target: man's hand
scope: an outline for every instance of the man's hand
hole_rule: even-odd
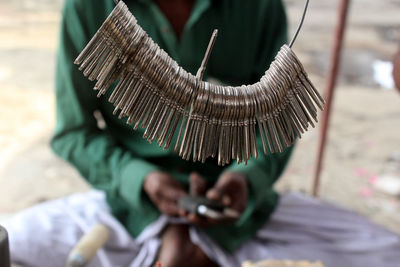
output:
[[[194,173],[190,175],[190,185],[192,194],[202,195],[206,194],[207,198],[219,201],[226,206],[240,213],[240,214],[247,208],[248,194],[248,186],[246,177],[242,174],[233,172],[224,172],[219,178],[214,187],[207,192],[206,191],[203,178],[199,175]],[[215,220],[194,214],[188,214],[188,220],[192,223],[199,226],[207,226],[228,223],[232,223],[232,220]]]
[[[148,174],[145,179],[143,186],[144,190],[152,201],[162,213],[172,216],[176,216],[180,215],[184,213],[179,207],[177,202],[180,197],[187,195],[186,193],[176,180],[174,180],[172,176],[166,173],[158,171],[155,171]]]
[[[220,177],[214,187],[210,189],[207,193],[207,197],[214,200],[221,201],[225,205],[241,213],[245,210],[247,206],[248,196],[248,186],[246,177],[243,174],[234,172],[224,172]]]

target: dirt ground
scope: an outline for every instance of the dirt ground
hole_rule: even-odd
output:
[[[336,92],[320,192],[320,197],[361,213],[375,221],[400,233],[400,205],[399,196],[392,196],[375,189],[375,184],[386,175],[400,180],[400,93],[380,88],[373,79],[372,65],[375,60],[390,60],[396,50],[400,37],[400,3],[393,0],[352,0],[339,85]],[[0,0],[0,184],[0,217],[8,216],[22,209],[42,201],[67,195],[75,192],[88,190],[89,186],[80,178],[76,171],[52,154],[48,145],[54,123],[54,105],[53,82],[58,29],[62,0]],[[325,85],[334,26],[336,19],[337,1],[320,0],[311,2],[308,16],[294,49],[305,66],[318,89],[323,92]],[[295,191],[310,192],[316,157],[319,129],[313,129],[299,141],[293,157],[287,170],[276,186],[279,191]],[[292,33],[300,17],[303,1],[285,0]]]

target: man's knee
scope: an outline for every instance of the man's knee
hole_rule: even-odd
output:
[[[159,261],[163,264],[161,265],[166,267],[195,266],[218,266],[210,260],[199,247],[192,243],[190,239],[187,225],[169,225],[164,231],[162,237],[162,244],[161,249],[159,255]]]

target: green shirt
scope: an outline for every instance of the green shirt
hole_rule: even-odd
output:
[[[56,81],[56,104],[57,122],[55,132],[51,145],[55,152],[73,165],[91,185],[106,192],[108,202],[112,212],[135,238],[145,227],[158,218],[160,213],[142,190],[142,184],[146,175],[151,171],[160,170],[168,172],[187,189],[189,172],[196,171],[206,178],[210,187],[215,183],[221,172],[229,170],[243,173],[247,176],[249,185],[249,200],[247,208],[239,220],[233,225],[212,227],[205,230],[220,246],[229,251],[233,250],[250,238],[265,222],[277,204],[278,197],[271,187],[282,172],[289,158],[292,149],[287,149],[283,154],[263,155],[262,143],[258,140],[259,157],[248,162],[247,166],[235,162],[225,167],[218,167],[215,160],[210,159],[204,164],[184,161],[171,150],[164,151],[155,144],[150,144],[142,138],[143,130],[133,131],[132,127],[112,114],[113,106],[107,102],[108,97],[96,98],[96,93],[92,90],[94,84],[85,78],[73,61],[98,29],[114,7],[113,0],[67,0],[63,12],[57,62]],[[287,30],[286,19],[281,0],[197,0],[179,41],[169,23],[154,2],[150,0],[125,1],[139,23],[155,42],[188,71],[195,74],[201,62],[213,29],[218,27],[219,35],[208,63],[205,78],[213,77],[231,85],[237,85],[256,82],[265,72],[281,46],[286,40]],[[92,113],[100,111],[107,125],[106,129],[100,129]]]

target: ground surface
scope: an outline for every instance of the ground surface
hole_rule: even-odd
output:
[[[343,69],[334,103],[334,107],[319,197],[357,211],[378,222],[400,233],[400,204],[398,197],[390,196],[375,190],[374,184],[386,174],[400,178],[400,95],[393,90],[383,90],[372,80],[372,64],[375,59],[389,60],[395,51],[400,35],[400,4],[393,0],[357,0],[352,2],[343,63]],[[53,82],[58,25],[62,0],[18,0],[10,1],[0,0],[0,177],[0,216],[6,216],[41,201],[67,195],[73,192],[88,190],[88,186],[71,167],[54,156],[48,147],[48,143],[54,123],[54,107]],[[308,17],[294,49],[304,64],[316,86],[323,92],[336,16],[336,1],[318,0],[311,3]],[[305,135],[298,145],[289,167],[277,186],[280,191],[288,190],[310,192],[316,157],[319,132],[317,128]],[[303,1],[286,0],[292,32],[301,14]]]

